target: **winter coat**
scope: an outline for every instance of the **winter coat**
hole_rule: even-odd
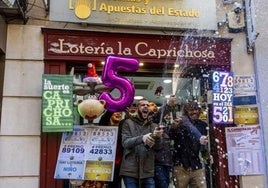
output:
[[[174,151],[173,156],[174,164],[175,166],[179,165],[182,166],[187,169],[190,168],[194,170],[196,169],[200,169],[202,168],[202,164],[199,157],[199,153],[201,145],[199,140],[201,136],[201,134],[198,129],[194,126],[187,116],[183,116],[182,119],[183,123],[181,124],[176,128],[170,128],[169,133],[170,137],[174,140]]]
[[[123,155],[120,172],[120,176],[127,176],[141,179],[145,178],[154,177],[154,149],[158,148],[162,142],[162,138],[157,139],[155,145],[151,149],[147,149],[142,139],[143,135],[153,132],[158,125],[150,121],[144,122],[136,116],[125,120],[122,126],[122,143],[124,150]]]
[[[172,157],[171,142],[169,135],[165,132],[164,132],[162,136],[163,139],[162,144],[160,148],[155,150],[155,165],[168,166],[172,167],[173,165]]]

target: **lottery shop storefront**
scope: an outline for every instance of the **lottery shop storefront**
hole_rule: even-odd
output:
[[[193,36],[173,35],[173,36],[154,34],[147,34],[117,33],[76,30],[55,29],[49,28],[42,28],[42,32],[44,36],[44,48],[45,74],[69,74],[73,66],[76,72],[82,75],[86,73],[86,67],[89,62],[94,62],[97,71],[101,76],[102,66],[101,62],[104,62],[107,57],[111,55],[116,56],[134,58],[148,66],[146,72],[141,68],[136,72],[136,76],[146,76],[150,75],[150,69],[153,76],[156,72],[162,75],[163,67],[173,67],[176,63],[180,68],[179,76],[184,77],[198,77],[201,81],[200,85],[201,89],[200,95],[204,95],[209,89],[208,77],[201,76],[215,70],[220,71],[231,71],[231,44],[232,40],[228,38],[217,38]],[[62,132],[56,133],[43,132],[41,136],[41,172],[40,187],[43,188],[51,187],[60,188],[66,187],[66,181],[62,180],[54,179],[54,174]],[[236,185],[238,181],[235,176],[229,176],[227,169],[220,168],[221,164],[227,164],[226,158],[222,158],[222,152],[226,150],[225,143],[224,126],[216,126],[211,134],[219,140],[213,147],[211,151],[214,157],[214,180],[217,187],[222,187],[221,184],[227,182],[231,185]],[[222,147],[220,152],[214,148]],[[214,125],[210,121],[210,127]],[[171,74],[177,71],[172,70]]]

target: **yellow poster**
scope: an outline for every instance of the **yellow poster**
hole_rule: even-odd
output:
[[[112,181],[113,177],[112,178],[113,166],[113,161],[95,161],[87,160],[86,162],[85,179],[91,180],[106,181]]]
[[[258,107],[256,106],[236,106],[234,112],[234,120],[235,124],[240,125],[254,125],[259,124]]]

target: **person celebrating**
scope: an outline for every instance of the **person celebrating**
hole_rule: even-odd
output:
[[[199,117],[199,108],[197,103],[193,102],[188,102],[184,107],[184,115],[177,121],[173,121],[172,125],[169,132],[170,137],[174,140],[174,150],[173,157],[174,167],[173,173],[174,179],[174,183],[176,188],[187,188],[190,184],[190,187],[201,188],[207,188],[206,180],[205,171],[202,163],[199,156],[201,145],[207,145],[208,139],[206,135],[202,135],[196,126],[197,120]]]
[[[137,104],[137,111],[136,115],[129,118],[125,120],[122,126],[122,145],[124,149],[120,172],[120,174],[122,177],[126,188],[155,188],[154,175],[154,150],[159,147],[162,141],[161,137],[163,132],[162,130],[156,129],[158,125],[152,122],[149,117],[150,110],[149,109],[149,101],[146,99],[140,99]]]

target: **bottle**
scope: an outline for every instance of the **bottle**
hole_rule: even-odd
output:
[[[150,137],[153,138],[155,140],[157,140],[159,137],[152,133],[151,132]]]
[[[210,153],[207,146],[201,145],[201,149],[200,150],[202,158],[206,161],[204,162],[208,162],[208,161],[210,157]]]
[[[159,137],[152,133],[151,132],[150,137],[153,138],[155,140],[159,139]],[[144,147],[148,150],[152,149],[151,148],[149,145],[145,144],[144,143]]]

